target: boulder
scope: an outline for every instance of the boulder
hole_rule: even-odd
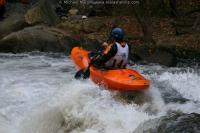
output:
[[[105,19],[100,18],[96,17],[98,18],[87,18],[86,16],[86,18],[82,16],[79,16],[75,17],[70,18],[72,17],[70,17],[65,21],[57,25],[59,28],[70,29],[71,29],[76,32],[80,32],[80,31],[84,32],[88,34],[91,33],[98,32],[103,29],[105,29],[105,23],[102,21]]]
[[[0,38],[4,37],[4,36],[9,34],[9,33],[17,31],[22,29],[27,26],[28,26],[28,25],[25,20],[24,15],[20,13],[14,13],[12,14],[8,17],[6,18],[2,21],[0,21]]]
[[[158,43],[158,47],[163,50],[167,51],[173,54],[176,58],[180,59],[195,60],[198,62],[200,61],[200,50],[198,44],[195,44],[192,42],[187,45],[186,44],[182,45],[184,44],[180,44],[170,41],[163,41]],[[194,41],[197,42],[198,42],[199,36],[198,34],[198,36],[194,36],[195,39],[198,39]]]
[[[58,21],[58,19],[53,6],[51,1],[45,0],[41,0],[33,6],[30,10],[28,10],[25,16],[25,19],[28,24],[32,25],[44,23],[44,24],[53,25]]]
[[[6,5],[6,16],[9,16],[13,14],[14,13],[25,14],[26,13],[28,9],[28,5],[25,5],[21,3],[16,3],[12,2],[11,4],[11,2],[7,2]]]
[[[136,133],[173,133],[171,132],[176,133],[195,133],[200,132],[200,114],[195,113],[187,114],[174,112],[166,116],[162,116],[162,117],[150,120],[147,121],[139,125],[135,131],[133,132]]]
[[[58,28],[70,31],[74,32],[78,32],[77,33],[81,31],[82,29],[82,19],[80,18],[76,19],[72,19],[68,18],[63,22],[59,23],[57,26]]]
[[[24,15],[25,14],[27,9],[23,4],[19,3],[7,3],[6,6],[6,12],[4,16],[6,17],[4,19],[0,21],[0,39],[5,36],[12,32],[14,32],[22,29],[27,26],[28,26],[28,25],[25,20]]]
[[[175,66],[176,64],[176,58],[173,53],[162,47],[157,46],[151,47],[151,45],[147,44],[142,44],[140,45],[131,45],[131,47],[130,58],[134,61],[139,61],[143,63],[157,63],[161,65],[170,66]]]
[[[49,51],[54,52],[64,52],[69,54],[71,50],[72,47],[81,44],[78,41],[68,36],[67,35],[66,33],[58,29],[44,26],[35,26],[33,27],[29,27],[17,32],[12,33],[5,37],[0,41],[0,52],[12,52],[16,53],[21,52],[26,52],[38,50],[38,51],[49,52]]]
[[[69,13],[69,15],[77,15],[78,11],[78,9],[75,9],[73,8],[68,11]]]
[[[87,18],[89,19],[84,19],[83,22],[83,31],[87,33],[91,33],[98,32],[103,28],[105,27],[104,21],[103,23],[102,20],[97,18],[98,19],[91,18]]]
[[[50,27],[39,25],[40,26],[28,27],[20,31],[12,33],[6,36],[1,40],[0,41],[0,52],[11,52],[15,53],[24,52],[36,51],[49,52],[62,52],[68,54],[70,53],[72,48],[75,46],[81,46],[89,50],[96,50],[100,48],[100,44],[98,41],[94,40],[81,38],[77,38],[72,35],[71,35],[65,31],[61,30],[57,28]]]

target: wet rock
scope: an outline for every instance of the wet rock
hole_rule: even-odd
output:
[[[44,52],[63,52],[67,54],[69,54],[74,46],[81,46],[89,50],[93,50],[97,51],[100,47],[100,43],[96,40],[84,39],[74,37],[65,31],[61,30],[57,28],[50,27],[39,25],[40,26],[29,27],[17,32],[12,33],[4,37],[0,42],[0,52],[15,52],[13,53],[23,52],[36,51],[36,50]]]
[[[78,11],[78,9],[75,9],[73,8],[68,11],[69,13],[69,15],[77,15]]]
[[[174,50],[175,53],[178,58],[185,59],[194,59],[199,62],[200,62],[200,49],[194,48],[190,48],[182,46],[177,46]]]
[[[150,47],[152,46],[147,44],[143,44],[141,45],[132,45],[131,48],[131,53],[130,58],[134,60],[135,58],[134,56],[138,57],[137,58],[137,60],[139,60],[143,62],[154,63],[158,63],[162,65],[168,66],[172,66],[176,65],[176,59],[174,55],[166,49],[159,47],[160,46]]]
[[[105,27],[105,22],[104,24],[103,19],[99,18],[83,18],[83,16],[78,16],[75,18],[76,17],[70,18],[69,17],[66,21],[59,24],[58,23],[58,27],[66,29],[71,29],[75,31],[75,32],[79,32],[81,31],[87,33],[91,33],[98,32],[103,28]]]
[[[145,59],[149,62],[158,63],[162,65],[169,66],[175,66],[176,64],[175,60],[176,60],[173,54],[167,51],[159,49],[156,49],[156,51],[148,57]]]
[[[103,28],[104,26],[105,28],[104,22],[103,24],[102,20],[98,19],[85,19],[83,22],[83,31],[87,33],[90,33],[97,32]]]
[[[73,19],[67,18],[66,21],[63,22],[57,25],[58,28],[66,30],[70,30],[74,32],[80,32],[82,29],[82,22],[81,18],[75,19]]]
[[[192,43],[191,46],[181,45],[177,44],[174,42],[161,42],[163,43],[159,43],[158,46],[159,47],[164,50],[167,51],[168,51],[173,54],[176,58],[181,59],[194,59],[199,62],[200,60],[200,49],[196,46],[192,46]]]
[[[90,49],[94,49],[96,50],[100,48],[100,42],[101,44],[104,40],[105,42],[105,34],[103,30],[105,30],[105,23],[102,23],[105,21],[101,21],[104,19],[98,18],[87,18],[87,17],[83,19],[81,15],[80,18],[71,18],[71,17],[66,20],[66,21],[61,23],[57,25],[57,28],[64,30],[69,31],[71,35],[75,37],[78,41],[79,39],[82,46],[83,44],[86,48]]]
[[[25,20],[24,15],[27,9],[23,4],[17,3],[13,4],[15,3],[7,3],[6,6],[6,12],[4,16],[6,17],[4,19],[0,21],[0,39],[6,35],[10,34],[9,33],[17,31],[22,29],[27,26],[28,26],[28,25]]]
[[[138,127],[134,132],[135,133],[196,133],[200,132],[200,114],[194,113],[190,114],[176,113],[172,113],[167,116],[165,116],[151,120],[145,122]]]
[[[17,32],[12,33],[5,37],[0,41],[0,51],[3,52],[15,52],[13,53],[22,52],[33,51],[37,50],[47,52],[51,51],[54,52],[63,52],[68,53],[70,52],[72,47],[81,44],[78,41],[68,36],[67,36],[65,32],[55,28],[52,28],[44,26],[37,26],[33,27],[29,27]]]
[[[28,11],[25,16],[25,19],[27,23],[32,25],[44,23],[46,24],[53,25],[58,21],[57,16],[55,12],[54,7],[52,5],[51,1],[45,0],[41,0],[36,4],[29,10]]]
[[[30,6],[25,5],[21,3],[13,3],[15,2],[11,3],[10,2],[10,1],[6,3],[6,16],[10,17],[8,16],[13,14],[11,13],[14,13],[25,14],[27,11],[29,7]]]
[[[17,31],[24,28],[25,27],[29,25],[25,22],[24,16],[23,14],[15,13],[13,13],[13,14],[6,18],[2,21],[0,21],[0,38],[1,38],[8,34],[12,32]]]
[[[169,82],[165,81],[161,82],[158,82],[157,80],[156,87],[160,89],[159,90],[163,99],[166,104],[171,103],[181,103],[181,104],[185,103],[189,101],[189,99],[184,98],[180,93],[171,86]]]
[[[188,34],[196,31],[199,32],[200,30],[199,31],[200,26],[199,24],[200,18],[200,14],[197,12],[195,12],[191,14],[187,14],[187,16],[177,18],[177,20],[176,21],[172,23],[175,27],[176,29],[176,35],[177,35],[180,36],[178,35]]]

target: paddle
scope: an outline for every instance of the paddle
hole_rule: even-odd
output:
[[[74,79],[85,79],[89,78],[90,74],[90,70],[89,70],[92,63],[91,62],[87,68],[80,69],[80,70],[76,73],[74,77],[76,78]]]
[[[89,78],[90,74],[90,68],[94,61],[95,60],[98,58],[99,54],[99,52],[97,53],[92,53],[94,54],[92,58],[90,63],[89,63],[88,67],[81,69],[76,73],[74,77],[76,78],[74,79],[85,79]]]

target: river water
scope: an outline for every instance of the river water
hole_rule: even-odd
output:
[[[169,68],[157,65],[136,65],[131,67],[137,70],[152,82],[151,87],[147,91],[132,97],[120,94],[116,92],[111,92],[103,88],[96,85],[91,80],[81,81],[74,80],[73,77],[76,71],[70,58],[67,56],[59,54],[32,52],[33,53],[13,54],[0,54],[0,133],[85,133],[129,133],[134,132],[137,127],[145,121],[164,116],[171,111],[180,111],[184,113],[200,113],[200,84],[199,67],[194,65],[189,67],[182,65],[178,67]]]

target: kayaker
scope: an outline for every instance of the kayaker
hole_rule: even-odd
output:
[[[111,43],[104,42],[103,45],[105,48],[97,58],[93,61],[93,65],[98,68],[115,69],[126,68],[127,62],[128,62],[129,48],[128,44],[124,41],[125,32],[124,31],[122,28],[117,27],[113,29],[111,33]]]
[[[5,7],[6,1],[4,0],[0,0],[0,20],[4,19],[3,18],[3,16],[5,12]]]

